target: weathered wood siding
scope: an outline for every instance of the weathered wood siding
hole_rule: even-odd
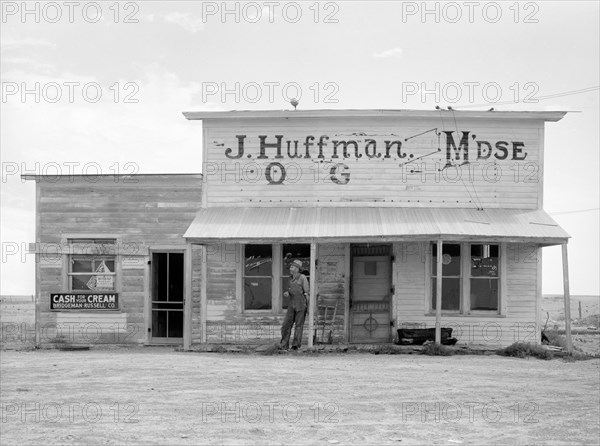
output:
[[[241,344],[261,344],[278,342],[281,337],[280,331],[285,311],[276,309],[261,311],[243,311],[242,278],[241,273],[243,269],[242,246],[224,243],[207,246],[207,282],[206,334],[208,343]],[[327,331],[333,330],[333,342],[345,342],[344,311],[344,303],[346,298],[345,254],[344,245],[340,244],[322,245],[318,252],[317,287],[318,305],[338,305],[336,319],[333,325],[327,324]],[[304,328],[304,345],[306,345],[308,334],[308,314]],[[201,343],[201,332],[194,332],[193,343]]]
[[[509,244],[505,252],[505,289],[501,297],[504,301],[500,303],[501,314],[473,315],[442,315],[442,326],[454,328],[453,335],[462,343],[476,345],[505,346],[517,341],[538,342],[539,323],[537,319],[538,259],[539,249],[528,245]],[[208,343],[243,344],[263,344],[279,341],[284,311],[247,312],[242,309],[243,297],[241,291],[241,271],[243,264],[241,245],[224,244],[208,246],[207,251],[207,315],[206,330]],[[414,326],[428,328],[435,327],[435,315],[429,310],[430,264],[428,258],[431,254],[429,243],[395,243],[394,247],[393,280],[395,291],[392,306],[392,317],[397,328]],[[347,244],[319,244],[317,276],[318,305],[338,305],[335,324],[326,326],[325,337],[333,329],[333,343],[347,342],[347,329],[345,318],[349,296],[347,262]],[[200,343],[201,335],[199,328],[195,324],[193,343]],[[308,320],[305,324],[305,344],[307,340]],[[321,330],[317,337],[321,340]]]
[[[538,207],[541,179],[541,145],[543,141],[543,121],[494,120],[491,112],[490,119],[468,120],[457,115],[455,120],[447,115],[444,119],[340,118],[321,119],[309,118],[258,120],[209,120],[204,122],[206,206],[300,206],[365,205],[388,206],[470,207],[534,209]],[[282,179],[281,166],[287,175]],[[238,149],[243,141],[243,153]],[[343,142],[348,144],[344,154]],[[261,155],[261,136],[264,151]]]
[[[142,343],[146,341],[148,328],[149,270],[148,262],[151,248],[173,249],[185,249],[184,234],[201,204],[202,175],[185,175],[139,175],[134,177],[114,176],[86,177],[68,176],[37,179],[37,237],[36,241],[38,286],[37,291],[37,315],[39,342],[43,345],[65,343]],[[68,292],[66,276],[68,271],[66,237],[117,238],[116,290],[119,294],[120,309],[116,311],[50,311],[49,306],[50,294]],[[121,264],[124,256],[144,259],[138,267],[127,267]],[[198,277],[194,277],[193,286],[195,292],[198,286]],[[194,315],[198,310],[197,302],[194,301]],[[195,257],[195,270],[199,268]]]
[[[202,330],[202,307],[201,303],[202,283],[202,248],[198,245],[192,245],[192,311],[191,320],[192,318],[191,342],[201,342]]]
[[[317,325],[317,340],[328,340],[328,332],[332,331],[332,343],[347,341],[345,319],[349,294],[349,280],[347,266],[349,251],[344,244],[329,243],[318,245],[318,264],[317,268],[318,280],[318,298],[317,305],[322,307],[327,306],[327,315],[323,308],[317,308],[318,315],[317,320],[327,322],[323,325]],[[334,321],[332,307],[336,308]]]
[[[500,296],[506,300],[499,305],[504,311],[499,315],[442,315],[442,327],[453,327],[453,335],[461,343],[494,346],[506,346],[518,341],[539,343],[539,323],[537,319],[537,307],[538,279],[538,261],[540,248],[534,248],[530,245],[508,244],[506,251],[506,271],[500,272],[506,276],[505,289]],[[395,287],[394,308],[397,327],[431,328],[435,327],[435,315],[429,311],[430,263],[427,259],[430,254],[429,243],[399,243],[395,245],[396,258],[393,275]]]

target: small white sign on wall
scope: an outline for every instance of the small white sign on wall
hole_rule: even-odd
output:
[[[125,269],[143,268],[145,266],[146,262],[146,258],[144,257],[124,257],[122,260],[122,268]]]

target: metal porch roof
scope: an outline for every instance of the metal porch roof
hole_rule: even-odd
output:
[[[411,241],[441,239],[449,241],[473,240],[484,241],[530,242],[542,245],[553,245],[566,242],[569,236],[544,210],[493,209],[479,210],[474,209],[385,207],[214,207],[201,209],[184,235],[188,241],[198,243],[233,242],[246,243],[269,242],[372,242]]]

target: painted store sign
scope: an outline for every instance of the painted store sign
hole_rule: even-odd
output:
[[[286,139],[284,135],[259,135],[250,139],[247,135],[235,135],[236,144],[231,147],[224,147],[225,159],[252,162],[251,160],[273,160],[264,166],[264,178],[268,184],[281,184],[290,179],[284,161],[291,160],[308,160],[319,161],[328,160],[333,163],[328,167],[331,181],[337,184],[348,184],[350,180],[349,166],[339,161],[350,160],[356,161],[367,160],[400,161],[399,167],[435,156],[446,162],[441,169],[465,165],[471,162],[493,162],[506,160],[525,161],[528,155],[524,141],[488,140],[478,137],[473,131],[461,131],[460,140],[453,131],[440,131],[434,128],[429,130],[402,138],[394,134],[370,137],[364,133],[352,133],[353,138],[340,139],[339,135],[331,136],[324,134],[319,136],[309,135],[299,139]],[[412,144],[413,140],[428,134],[433,137],[429,139],[429,153],[422,153],[423,144]]]
[[[50,310],[118,310],[118,293],[100,294],[80,294],[58,293],[53,293],[50,297]]]

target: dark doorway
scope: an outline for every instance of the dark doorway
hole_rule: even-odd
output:
[[[152,342],[163,343],[179,343],[183,341],[184,278],[184,254],[173,252],[156,252],[152,254],[151,267],[151,285],[152,323],[151,332]]]

